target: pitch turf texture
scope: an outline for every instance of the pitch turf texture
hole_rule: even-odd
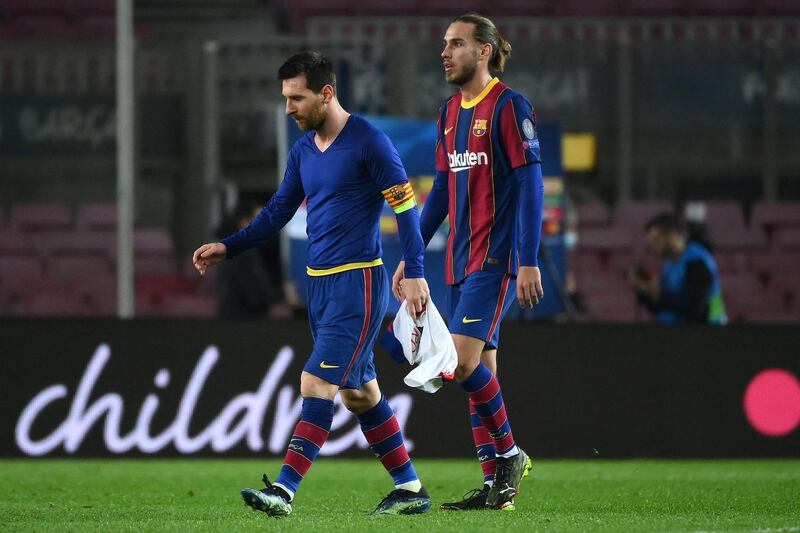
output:
[[[367,514],[391,488],[388,477],[376,460],[340,460],[322,457],[312,468],[295,501],[293,516],[276,520],[243,506],[238,490],[247,486],[259,487],[262,470],[274,475],[278,470],[278,460],[0,460],[0,529],[39,531],[245,531],[268,530],[315,532],[362,531],[591,531],[800,531],[800,460],[672,461],[588,461],[542,460],[535,463],[532,475],[524,481],[515,512],[476,511],[444,514],[435,509],[425,515],[371,517]],[[435,508],[442,502],[459,498],[479,480],[479,468],[473,460],[418,460],[417,470],[432,496]]]

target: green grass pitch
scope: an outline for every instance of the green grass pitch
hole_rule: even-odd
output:
[[[240,487],[259,487],[262,471],[274,476],[279,466],[278,460],[0,460],[0,530],[53,531],[323,531],[481,531],[800,531],[800,460],[662,461],[536,460],[532,476],[523,481],[515,512],[442,513],[435,509],[423,516],[373,517],[366,515],[393,486],[377,460],[344,460],[323,457],[316,462],[295,499],[293,516],[277,520],[245,508],[239,496]],[[436,506],[445,501],[455,499],[478,484],[480,477],[478,463],[468,460],[417,460],[417,469]]]

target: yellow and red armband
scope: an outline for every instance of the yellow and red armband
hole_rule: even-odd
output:
[[[413,190],[409,182],[395,185],[383,191],[382,194],[390,206],[397,215],[412,208],[417,205]]]

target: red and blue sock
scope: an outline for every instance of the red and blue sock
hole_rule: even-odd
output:
[[[404,439],[398,422],[386,398],[382,396],[377,405],[357,416],[363,432],[372,450],[379,459],[392,478],[396,488],[408,488],[414,492],[418,491],[418,478],[404,443]]]
[[[290,440],[282,468],[274,484],[283,488],[292,499],[300,484],[328,437],[332,422],[334,410],[334,401],[325,399],[312,397],[304,397],[301,412],[301,417]]]
[[[494,480],[496,468],[496,458],[494,444],[493,440],[484,426],[478,414],[475,404],[470,399],[470,414],[472,429],[472,433],[477,455],[484,477],[484,484],[492,485]]]
[[[482,425],[488,432],[494,444],[496,456],[505,457],[515,456],[518,451],[511,430],[498,380],[484,363],[479,363],[471,375],[460,384],[468,392],[470,400],[474,405]]]

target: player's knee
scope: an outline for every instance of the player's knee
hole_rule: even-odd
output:
[[[301,375],[300,392],[302,397],[315,397],[333,400],[338,390],[338,386],[329,383],[307,372],[303,372]]]
[[[480,361],[471,359],[469,360],[459,360],[458,365],[455,372],[455,379],[460,382],[465,381],[474,372],[478,365]]]

